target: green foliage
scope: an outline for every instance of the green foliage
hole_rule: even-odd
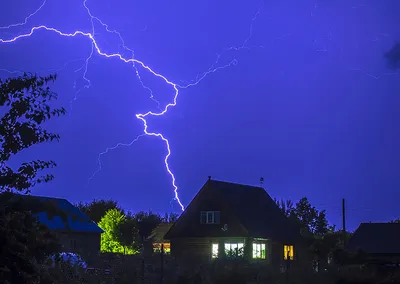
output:
[[[124,213],[120,210],[114,208],[107,211],[99,223],[99,227],[103,229],[104,233],[101,236],[101,251],[106,252],[123,253],[130,254],[135,253],[131,247],[124,246],[120,243],[118,239],[120,235],[120,227],[126,220]]]
[[[108,211],[112,209],[117,209],[123,212],[123,211],[118,205],[116,201],[112,200],[96,200],[96,199],[89,203],[83,203],[81,202],[75,205],[81,210],[81,211],[93,221],[98,224],[102,218],[106,213]]]
[[[120,223],[117,229],[116,239],[122,246],[137,249],[137,246],[135,246],[135,240],[138,233],[136,227],[136,223],[134,219],[133,219],[131,215],[127,215],[124,221]]]
[[[36,220],[30,212],[16,207],[11,207],[3,202],[0,211],[0,242],[1,246],[0,253],[0,279],[14,283],[37,283],[40,278],[42,283],[50,283],[49,277],[43,269],[43,265],[49,256],[60,249],[56,236],[49,231],[45,226],[38,224]]]
[[[23,76],[4,80],[0,80],[0,106],[4,107],[4,114],[0,121],[0,192],[5,191],[12,191],[29,192],[30,188],[36,184],[50,181],[54,177],[48,174],[38,177],[38,172],[55,166],[54,161],[49,161],[37,160],[23,163],[16,171],[7,166],[6,162],[14,155],[21,151],[34,145],[59,139],[59,135],[50,132],[42,128],[41,124],[53,117],[65,114],[64,108],[51,108],[48,103],[51,100],[57,98],[57,94],[51,91],[47,85],[56,80],[56,76],[52,75],[45,77],[39,77],[35,75],[25,74]]]
[[[148,212],[140,212],[133,214],[129,212],[126,215],[123,210],[119,207],[116,201],[112,200],[94,200],[89,203],[79,203],[75,205],[92,220],[107,232],[102,234],[102,251],[108,252],[135,253],[142,248],[144,240],[148,238],[157,225],[163,222],[175,222],[179,216],[177,213],[166,213],[163,217],[150,211]],[[111,218],[116,219],[113,221],[105,221]],[[106,214],[112,214],[105,219]],[[105,230],[102,226],[109,226]],[[115,214],[119,211],[118,216]]]
[[[6,164],[16,154],[34,145],[59,139],[59,136],[42,128],[42,123],[55,116],[65,114],[65,110],[51,108],[47,102],[58,97],[47,85],[55,80],[57,76],[39,77],[35,75],[24,74],[20,77],[0,80],[0,104],[3,115],[0,119],[0,279],[6,283],[53,283],[45,263],[49,256],[60,249],[56,236],[49,231],[45,226],[39,224],[33,214],[45,210],[57,214],[57,208],[34,199],[26,195],[13,195],[14,192],[28,193],[31,187],[39,183],[50,181],[54,177],[49,174],[38,176],[40,171],[56,166],[53,161],[36,160],[22,163],[15,171]]]
[[[141,249],[145,240],[149,237],[155,228],[161,223],[163,219],[161,216],[150,211],[148,212],[141,211],[131,216],[135,230],[134,238],[135,248],[137,249]]]

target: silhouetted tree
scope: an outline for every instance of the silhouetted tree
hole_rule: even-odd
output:
[[[156,227],[161,223],[163,219],[161,216],[150,211],[148,212],[141,211],[133,215],[132,217],[135,229],[134,242],[137,249],[141,248],[144,242],[151,234]]]
[[[52,233],[44,226],[39,224],[33,216],[28,212],[20,211],[16,211],[8,206],[2,206],[0,210],[0,241],[1,245],[0,254],[0,279],[6,283],[52,283],[49,276],[45,270],[43,265],[49,256],[60,249],[56,236]]]
[[[117,209],[123,213],[123,211],[118,205],[116,201],[112,200],[93,200],[93,201],[89,203],[85,203],[79,202],[79,203],[75,205],[86,215],[93,221],[96,223],[99,223],[101,219],[105,216],[106,212],[112,209]]]
[[[57,94],[51,91],[47,84],[56,80],[56,76],[40,77],[33,75],[24,74],[24,76],[2,80],[0,78],[0,106],[4,107],[4,114],[0,121],[0,191],[10,191],[29,192],[31,187],[38,183],[50,181],[54,176],[48,174],[38,177],[38,172],[55,166],[56,164],[52,161],[48,161],[38,160],[22,163],[17,170],[14,170],[6,164],[12,156],[25,149],[37,144],[59,139],[59,135],[49,132],[42,127],[42,123],[48,120],[52,117],[65,114],[64,108],[51,108],[48,103],[51,100],[57,98]]]
[[[7,164],[12,156],[36,144],[59,139],[59,136],[42,128],[43,123],[53,117],[65,114],[65,110],[61,108],[51,108],[48,102],[57,97],[56,93],[52,92],[47,84],[56,80],[56,76],[40,77],[28,74],[21,76],[4,80],[0,79],[0,105],[3,109],[4,114],[0,120],[0,263],[0,279],[6,283],[52,283],[43,263],[50,254],[56,252],[59,248],[56,237],[43,226],[39,225],[33,214],[38,212],[40,205],[30,198],[16,198],[15,192],[28,193],[33,186],[39,183],[50,181],[54,176],[48,174],[38,176],[39,172],[55,166],[53,161],[36,160],[22,163],[15,171]]]
[[[179,214],[172,212],[170,213],[165,213],[162,219],[162,222],[167,223],[173,223],[179,218]]]
[[[291,200],[282,201],[284,200],[275,200],[275,201],[284,214],[288,217],[294,219],[304,228],[312,235],[317,236],[322,236],[328,232],[333,230],[334,228],[330,226],[327,220],[325,210],[320,211],[310,204],[310,203],[306,197],[302,197],[294,206]]]
[[[136,223],[131,214],[128,214],[124,220],[124,221],[120,223],[117,229],[117,232],[116,237],[120,244],[125,247],[128,247],[136,251],[137,247],[135,244],[136,237],[138,234],[136,227],[135,228]]]
[[[285,201],[280,201],[274,200],[286,216],[294,220],[303,228],[302,233],[303,237],[308,240],[310,252],[312,253],[313,258],[315,257],[319,260],[327,260],[329,255],[340,246],[341,234],[338,232],[334,232],[334,226],[330,226],[327,220],[325,210],[320,211],[310,204],[309,200],[305,197],[302,197],[294,206],[292,201],[289,200]],[[320,265],[320,261],[318,261],[316,265]]]
[[[310,203],[306,197],[302,197],[296,204],[294,208],[294,214],[303,226],[307,228],[312,234],[318,236],[322,236],[330,230],[333,229],[329,225],[326,216],[325,210],[319,211],[313,206]]]
[[[292,201],[290,200],[280,200],[274,199],[274,200],[278,206],[285,215],[285,216],[290,218],[293,217],[294,217],[294,205]]]

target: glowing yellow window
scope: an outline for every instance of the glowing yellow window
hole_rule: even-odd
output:
[[[293,245],[284,245],[284,260],[293,260],[294,258],[294,249]]]
[[[164,243],[153,243],[153,252],[161,252],[162,247],[163,249],[165,254],[169,254],[171,250],[170,247],[170,243],[166,242]]]

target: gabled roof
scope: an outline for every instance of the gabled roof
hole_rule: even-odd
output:
[[[295,224],[285,216],[275,202],[262,187],[251,186],[214,180],[209,179],[197,195],[207,194],[211,195],[213,200],[217,200],[226,207],[238,218],[242,225],[247,231],[250,237],[270,238],[270,239],[286,241],[295,241],[301,239],[300,231],[300,227]],[[179,219],[168,232],[165,237],[167,238],[176,237],[178,231],[182,231],[175,228],[179,226]],[[188,206],[186,211],[190,210],[192,203],[196,202],[196,196]],[[188,214],[198,214],[198,212],[191,212]],[[188,212],[184,212],[181,217],[182,217]],[[195,220],[199,220],[198,215]]]
[[[358,228],[350,239],[346,247],[348,251],[356,252],[360,250],[365,253],[372,254],[400,254],[400,223],[361,223]]]
[[[173,225],[172,223],[160,223],[152,232],[150,236],[147,238],[153,242],[161,242],[165,241],[164,237],[165,235]]]
[[[15,194],[11,201],[18,201],[18,198],[22,198],[20,200],[28,201],[30,202],[25,202],[26,206],[33,208],[25,208],[32,211],[33,215],[38,217],[39,224],[40,223],[47,226],[50,230],[83,232],[94,233],[102,233],[103,231],[97,224],[90,220],[87,216],[71,203],[65,199],[39,196]]]

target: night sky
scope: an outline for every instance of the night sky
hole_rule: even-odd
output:
[[[149,131],[163,134],[170,142],[172,152],[169,161],[182,203],[186,206],[210,175],[215,179],[259,186],[259,177],[264,177],[264,186],[272,197],[297,200],[306,195],[318,209],[326,209],[330,221],[341,226],[341,198],[346,198],[348,229],[355,229],[360,222],[385,221],[400,217],[399,201],[400,195],[400,131],[400,70],[389,69],[384,55],[400,37],[400,0],[340,0],[232,1],[183,1],[87,0],[92,15],[107,23],[109,30],[117,30],[136,58],[175,84],[184,86],[201,78],[205,71],[232,64],[208,74],[195,86],[180,89],[177,105],[162,116],[148,118]],[[30,36],[11,43],[0,43],[0,76],[4,78],[25,71],[46,75],[57,71],[59,78],[52,88],[60,95],[56,105],[64,106],[68,112],[66,116],[49,121],[46,126],[61,135],[61,142],[35,146],[13,158],[12,166],[29,159],[53,159],[58,165],[53,182],[33,188],[33,194],[67,198],[72,202],[104,198],[117,200],[123,208],[134,211],[151,209],[156,212],[180,211],[164,161],[167,152],[165,143],[157,137],[142,137],[130,146],[122,146],[101,155],[102,169],[91,179],[99,168],[98,155],[119,143],[129,144],[134,138],[143,133],[143,124],[134,114],[150,111],[158,112],[156,98],[162,108],[173,101],[174,88],[136,64],[141,80],[137,76],[134,66],[115,58],[108,59],[95,53],[90,58],[92,43],[86,36],[63,37],[51,31],[37,30]],[[24,19],[41,7],[43,0],[14,0],[0,2],[0,26],[17,25],[0,29],[0,39],[7,40],[29,32],[35,25],[45,25],[65,33],[92,32],[91,19],[81,0],[58,1],[50,0],[24,24]],[[94,20],[96,41],[102,52],[110,54],[119,52],[128,60],[133,54],[124,48],[117,33],[107,33],[106,28]]]

